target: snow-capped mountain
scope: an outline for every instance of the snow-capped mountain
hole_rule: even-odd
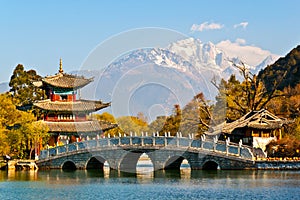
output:
[[[225,60],[228,59],[228,58],[224,52],[216,48],[214,44],[210,42],[206,43],[202,43],[199,39],[189,38],[187,39],[178,41],[171,44],[166,48],[179,55],[189,62],[194,66],[200,70],[202,69],[209,70],[206,68],[210,67],[213,69],[218,69],[216,70],[222,69],[228,66],[228,62]]]
[[[213,73],[220,75],[221,78],[228,79],[232,73],[238,76],[236,77],[241,78],[237,69],[233,67],[229,61],[233,61],[235,63],[243,62],[249,69],[253,74],[257,74],[260,70],[264,69],[268,65],[272,64],[280,57],[272,54],[269,55],[256,66],[249,65],[242,60],[238,56],[232,57],[228,56],[225,51],[218,48],[217,46],[210,42],[206,43],[202,43],[199,39],[189,38],[187,39],[178,41],[173,43],[169,45],[167,49],[179,55],[183,58],[191,63],[195,67],[204,73],[208,71],[213,71]]]
[[[270,55],[268,56],[258,65],[251,71],[253,74],[258,74],[260,70],[261,71],[262,70],[269,65],[274,64],[276,60],[277,61],[279,58],[279,56],[275,55]]]
[[[180,71],[185,72],[192,70],[194,68],[192,64],[184,59],[179,55],[174,53],[167,49],[157,48],[151,48],[147,49],[140,49],[132,52],[124,56],[118,60],[109,65],[108,68],[125,68],[129,64],[135,65],[148,64],[150,63],[158,65],[163,67],[172,68],[176,69]]]
[[[81,94],[87,98],[100,98],[106,101],[112,101],[112,112],[115,116],[130,115],[136,115],[139,111],[147,115],[149,119],[153,119],[153,116],[170,114],[175,104],[183,106],[191,100],[198,92],[203,92],[207,99],[213,100],[219,91],[211,84],[211,80],[215,79],[219,80],[223,78],[227,79],[233,73],[240,77],[237,69],[233,67],[229,61],[239,62],[239,57],[228,57],[225,52],[212,43],[202,43],[199,39],[189,38],[188,39],[177,41],[164,48],[151,48],[135,50],[117,59],[100,72],[88,72],[95,77],[95,81],[85,90]],[[270,55],[258,65],[254,67],[248,66],[253,73],[257,72],[275,61],[276,56]],[[86,76],[87,72],[82,72]]]
[[[81,94],[83,98],[100,98],[106,101],[112,100],[112,113],[117,116],[130,115],[136,115],[139,111],[148,115],[148,119],[153,119],[151,116],[164,115],[169,115],[172,111],[174,105],[177,104],[183,106],[195,96],[200,91],[212,98],[216,95],[216,91],[210,92],[209,84],[204,76],[192,64],[173,52],[167,49],[155,48],[144,49],[136,50],[118,59],[100,72],[75,72],[87,76],[91,75],[95,77],[95,81],[88,85],[85,90],[82,90]]]

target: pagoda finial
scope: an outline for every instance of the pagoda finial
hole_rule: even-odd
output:
[[[62,59],[60,57],[59,69],[59,73],[63,73],[62,63]]]

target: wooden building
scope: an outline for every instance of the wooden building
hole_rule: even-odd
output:
[[[98,137],[102,135],[104,131],[117,127],[118,125],[103,121],[101,122],[98,121],[88,120],[88,115],[91,113],[110,106],[110,103],[104,103],[101,101],[78,99],[78,90],[93,81],[93,78],[88,79],[82,76],[73,75],[64,73],[62,67],[62,61],[60,60],[59,72],[53,76],[47,76],[42,79],[40,85],[45,91],[47,96],[47,100],[41,100],[34,103],[34,106],[40,109],[43,114],[41,119],[49,128],[49,132],[51,136],[49,142],[50,147],[55,145],[75,142],[87,137]]]
[[[231,123],[226,123],[223,127],[221,133],[220,139],[225,139],[229,137],[230,141],[238,143],[242,139],[243,144],[251,146],[256,148],[260,148],[264,151],[266,146],[270,141],[275,140],[281,139],[283,125],[287,123],[287,120],[282,119],[278,117],[264,109],[257,111],[252,111],[248,113],[239,119]]]

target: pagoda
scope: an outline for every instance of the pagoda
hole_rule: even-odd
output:
[[[88,79],[82,76],[68,74],[63,72],[62,64],[62,60],[60,59],[59,69],[58,73],[52,76],[47,76],[43,78],[39,85],[45,90],[47,99],[38,101],[36,101],[33,105],[41,110],[42,114],[41,120],[48,126],[50,135],[49,145],[52,146],[80,141],[84,139],[94,138],[102,136],[104,131],[117,127],[118,125],[103,121],[88,119],[88,115],[93,112],[97,111],[110,106],[110,103],[103,103],[102,101],[86,100],[79,98],[78,95],[79,90],[88,84],[93,81],[93,77]]]

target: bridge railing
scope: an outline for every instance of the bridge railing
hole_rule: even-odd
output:
[[[84,151],[96,149],[106,148],[110,146],[142,146],[165,147],[192,148],[192,149],[199,150],[213,151],[214,152],[223,154],[228,156],[229,155],[237,156],[246,159],[253,159],[253,155],[249,147],[239,144],[230,143],[229,141],[218,141],[217,139],[211,140],[206,140],[204,136],[200,139],[194,139],[190,137],[149,136],[124,136],[126,137],[103,138],[92,140],[88,140],[69,144],[52,148],[46,149],[41,151],[39,158],[41,160],[50,158],[56,156],[62,156],[66,153],[75,153],[80,151]]]

